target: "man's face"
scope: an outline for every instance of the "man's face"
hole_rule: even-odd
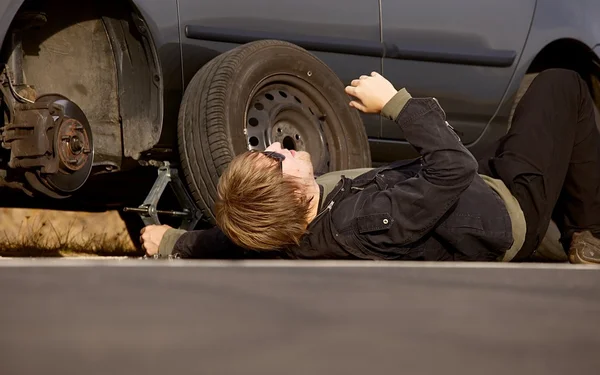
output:
[[[287,175],[293,176],[301,179],[307,183],[312,183],[314,180],[314,172],[310,154],[304,151],[296,151],[283,148],[279,142],[276,142],[267,147],[265,151],[273,151],[285,156],[285,160],[283,160],[282,165],[283,173]]]

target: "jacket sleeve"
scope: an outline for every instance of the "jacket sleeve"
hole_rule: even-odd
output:
[[[241,258],[244,252],[244,249],[234,244],[217,226],[209,229],[189,231],[181,233],[174,243],[171,252],[172,255],[182,258],[197,259],[230,259]]]
[[[177,257],[191,259],[269,259],[281,257],[279,252],[262,252],[248,250],[239,246],[234,243],[221,231],[219,227],[216,226],[209,229],[184,232],[180,234],[171,251],[172,255]]]
[[[370,195],[363,197],[364,203],[355,215],[358,221],[359,233],[363,234],[370,231],[373,223],[361,226],[381,214],[382,207],[390,215],[391,219],[385,219],[377,225],[378,230],[387,228],[394,244],[400,246],[415,242],[430,231],[434,226],[458,200],[460,195],[471,183],[477,172],[478,165],[471,153],[462,144],[458,136],[446,121],[445,113],[435,98],[406,98],[407,93],[403,90],[396,96],[405,96],[404,100],[396,101],[396,111],[392,108],[384,108],[382,115],[389,113],[396,115],[395,121],[402,129],[407,140],[421,154],[422,166],[421,171],[415,176],[375,193],[363,192]]]

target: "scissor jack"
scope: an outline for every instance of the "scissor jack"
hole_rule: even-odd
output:
[[[136,208],[128,207],[124,207],[124,212],[135,212],[139,214],[145,225],[161,225],[158,215],[162,215],[181,218],[182,222],[179,229],[189,230],[193,230],[202,217],[202,213],[196,206],[193,199],[185,188],[182,181],[179,177],[177,169],[172,167],[168,161],[163,161],[158,169],[158,175],[155,182],[142,205]],[[167,185],[170,183],[177,200],[183,209],[180,211],[174,211],[158,210],[157,205]]]

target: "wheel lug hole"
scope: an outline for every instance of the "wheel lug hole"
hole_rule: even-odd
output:
[[[282,140],[282,144],[283,148],[285,148],[289,150],[295,150],[296,148],[296,146],[292,137],[288,136],[287,136]]]
[[[282,129],[280,128],[278,128],[277,131],[277,133],[282,133]]]
[[[283,91],[279,91],[279,93],[283,98],[287,98],[288,95]]]
[[[274,101],[274,96],[271,94],[267,93],[266,95],[265,93],[265,96],[267,99],[272,101],[273,99]]]
[[[259,123],[258,119],[254,118],[250,118],[248,122],[249,124],[249,125],[253,126],[257,126]]]
[[[299,134],[296,134],[295,137],[296,140],[300,140],[300,138],[301,138]]]
[[[264,109],[264,105],[261,103],[255,103],[254,106],[254,108],[260,111]]]
[[[258,146],[259,142],[258,138],[254,136],[252,137],[250,137],[249,142],[252,147],[254,147]]]

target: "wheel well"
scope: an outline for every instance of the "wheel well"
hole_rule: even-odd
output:
[[[527,73],[538,73],[544,70],[552,68],[560,68],[572,70],[578,72],[587,84],[597,106],[600,107],[600,59],[586,44],[574,39],[560,39],[549,44],[540,51],[531,64]]]
[[[34,87],[36,96],[48,93],[59,93],[78,104],[83,110],[91,125],[96,151],[94,164],[104,170],[119,170],[123,164],[123,156],[138,157],[141,152],[151,148],[158,140],[162,124],[162,85],[158,62],[148,29],[134,5],[128,1],[78,0],[26,0],[14,20],[2,46],[1,63],[6,63],[13,52],[12,34],[18,27],[23,51],[22,67],[24,83]],[[32,27],[30,20],[32,14],[43,14],[46,20],[43,24]]]

